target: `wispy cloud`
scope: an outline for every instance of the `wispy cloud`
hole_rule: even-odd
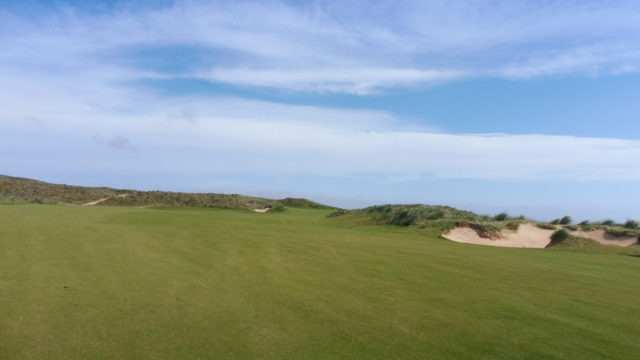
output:
[[[640,180],[640,141],[543,135],[475,134],[449,134],[416,128],[385,112],[328,109],[308,106],[296,106],[229,98],[201,98],[190,97],[177,99],[152,99],[132,102],[139,108],[135,113],[106,112],[100,109],[76,111],[63,102],[43,110],[32,109],[31,115],[44,120],[40,125],[29,121],[13,122],[10,109],[0,109],[0,122],[4,123],[0,138],[0,161],[10,168],[19,162],[45,167],[55,164],[94,171],[101,169],[129,169],[137,173],[155,174],[169,168],[178,173],[217,175],[250,174],[254,175],[364,177],[378,181],[437,178],[521,180],[556,179],[621,181]],[[96,141],[112,148],[129,149],[134,142],[137,151],[106,153],[89,145]]]
[[[640,5],[626,1],[560,1],[542,2],[520,1],[453,1],[355,2],[341,3],[318,1],[296,5],[285,2],[213,2],[179,1],[168,6],[156,8],[128,5],[97,14],[70,7],[26,16],[0,13],[1,64],[66,72],[109,69],[128,75],[130,79],[153,76],[197,78],[240,86],[264,87],[293,91],[367,94],[387,88],[430,85],[468,77],[493,77],[526,78],[559,74],[587,75],[637,71],[640,58]],[[154,58],[163,55],[132,56],[131,48],[164,49],[181,45],[180,53],[205,52],[196,59],[179,57],[184,63],[180,70],[153,69]]]
[[[381,88],[390,87],[407,87],[419,85],[436,84],[450,81],[464,76],[462,72],[442,70],[420,70],[408,68],[401,69],[387,68],[362,68],[350,69],[332,68],[328,69],[282,70],[258,70],[247,68],[234,68],[230,69],[215,69],[201,75],[200,77],[214,81],[231,83],[242,86],[277,88],[299,91],[348,93],[357,94],[367,94]]]
[[[3,154],[20,153],[29,158],[26,163],[48,165],[39,156],[77,159],[79,166],[90,166],[99,157],[142,171],[172,166],[197,173],[206,161],[217,172],[275,172],[294,175],[369,176],[382,179],[449,178],[495,179],[527,179],[556,178],[621,180],[640,179],[640,145],[637,141],[538,135],[449,134],[414,124],[386,112],[285,105],[224,97],[166,97],[131,85],[136,79],[192,77],[210,81],[295,91],[338,92],[364,94],[390,87],[420,86],[479,76],[525,78],[562,73],[594,74],[635,70],[640,56],[640,11],[630,3],[546,2],[544,6],[528,2],[423,2],[348,4],[316,2],[304,5],[275,2],[184,2],[156,9],[131,6],[96,14],[69,7],[26,16],[0,12],[0,87]],[[185,52],[200,52],[180,70],[152,67],[154,59],[168,60]],[[118,152],[106,155],[94,146],[96,141],[112,149],[136,149],[135,154]],[[4,157],[6,163],[26,160],[15,157]]]

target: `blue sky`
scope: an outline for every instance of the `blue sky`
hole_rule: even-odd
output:
[[[570,213],[577,219],[640,218],[640,5],[627,1],[473,1],[251,1],[0,1],[0,173],[62,183],[165,190],[240,193],[272,197],[299,196],[350,208],[382,203],[418,203],[445,204],[486,213],[503,211],[547,219]]]

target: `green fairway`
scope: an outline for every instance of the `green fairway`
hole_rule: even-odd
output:
[[[261,214],[243,210],[101,207],[0,204],[0,359],[357,359],[634,359],[640,355],[640,257],[546,249],[510,249],[453,243],[418,227],[358,224],[343,218],[324,218],[331,210],[290,208],[282,212]]]

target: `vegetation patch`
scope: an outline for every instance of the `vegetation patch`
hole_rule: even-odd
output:
[[[630,229],[640,229],[640,223],[638,220],[630,219],[625,222],[624,227]]]
[[[566,231],[564,229],[560,229],[555,232],[551,235],[551,241],[547,247],[550,247],[555,246],[563,242],[569,238],[570,234]]]
[[[571,223],[572,221],[572,217],[567,215],[567,216],[562,217],[559,221],[559,224],[563,225],[567,225]]]
[[[605,232],[610,235],[618,237],[625,237],[638,236],[640,232],[640,231],[632,229],[617,227],[605,227]]]
[[[516,231],[518,230],[521,223],[520,221],[510,221],[505,224],[505,227],[510,230]]]
[[[556,230],[557,228],[555,225],[542,223],[536,223],[536,226],[541,229],[550,230]]]
[[[322,209],[337,209],[334,207],[327,206],[307,199],[301,198],[289,198],[291,197],[277,200],[278,203],[283,205],[287,207],[305,208]]]
[[[418,213],[407,209],[401,209],[403,210],[396,211],[390,221],[390,224],[400,226],[408,226],[413,224],[418,218]]]
[[[418,204],[414,205],[388,205],[374,206],[362,209],[337,211],[329,214],[330,217],[345,216],[343,215],[363,216],[367,218],[374,224],[387,224],[400,226],[417,225],[423,227],[447,227],[453,225],[458,221],[478,222],[492,219],[487,216],[478,215],[472,212],[460,210],[451,207],[443,206],[435,206]]]
[[[594,226],[589,224],[584,224],[586,225],[581,225],[580,228],[582,231],[586,231],[586,232],[595,230],[598,229]]]
[[[137,207],[170,206],[240,209],[259,209],[270,208],[269,212],[283,211],[287,207],[322,209],[336,209],[309,200],[296,198],[288,198],[277,200],[232,194],[196,193],[168,192],[164,191],[141,191],[114,189],[105,187],[88,187],[54,184],[28,179],[0,175],[0,201],[9,202],[45,204],[73,204],[80,205],[87,204],[101,200],[95,205],[106,206],[132,206]]]
[[[502,230],[499,226],[489,223],[465,222],[458,222],[456,226],[463,227],[467,227],[475,230],[478,235],[483,238],[494,239],[499,239],[501,236],[500,231]]]
[[[494,220],[499,221],[503,221],[507,219],[508,217],[508,215],[505,211],[494,216]]]

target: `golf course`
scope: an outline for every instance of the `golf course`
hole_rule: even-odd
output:
[[[640,352],[640,259],[631,251],[562,247],[542,249],[518,249],[462,244],[442,238],[436,230],[415,226],[375,225],[361,217],[345,216],[327,217],[333,209],[293,207],[263,213],[247,210],[162,206],[146,207],[52,205],[7,202],[0,204],[0,359],[332,359],[634,359]]]
[[[640,360],[640,1],[522,0],[335,1],[329,0],[0,0],[0,360]]]

